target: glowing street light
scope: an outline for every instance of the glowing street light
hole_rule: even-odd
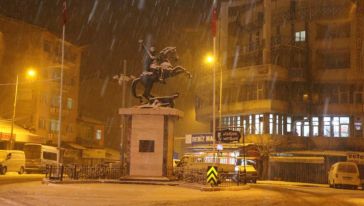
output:
[[[16,78],[15,89],[14,102],[13,107],[13,111],[11,127],[10,142],[10,149],[13,149],[14,145],[14,141],[15,143],[13,136],[14,125],[16,113],[16,107],[17,101],[18,89],[19,79],[19,75],[17,74]],[[26,73],[26,76],[30,78],[35,78],[36,76],[36,70],[32,68],[29,68]]]
[[[27,77],[33,78],[36,77],[37,73],[35,69],[31,67],[31,68],[28,69],[26,75],[27,73]]]
[[[210,65],[214,64],[215,60],[214,56],[210,55],[207,55],[205,59],[205,63]]]

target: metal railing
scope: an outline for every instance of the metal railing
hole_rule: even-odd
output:
[[[83,180],[106,179],[119,179],[121,176],[121,168],[115,168],[101,165],[99,166],[72,165],[71,165],[63,165],[58,167],[56,166],[47,166],[46,173],[46,178],[50,179],[51,180],[57,180],[61,181],[66,180]]]
[[[239,171],[233,172],[219,171],[218,174],[218,186],[221,187],[226,187],[237,186],[245,184],[249,182],[255,183],[257,178],[257,177],[254,178],[250,177],[249,172],[246,177],[245,175],[246,173]],[[207,182],[207,170],[205,169],[190,169],[180,168],[178,167],[174,169],[174,174],[177,178],[178,180],[183,181],[190,183],[195,183],[203,185],[209,185]]]

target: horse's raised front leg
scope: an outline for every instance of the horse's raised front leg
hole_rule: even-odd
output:
[[[180,66],[177,66],[173,68],[171,73],[172,75],[173,76],[178,75],[182,73],[185,73],[190,79],[192,78],[192,74],[184,68]]]

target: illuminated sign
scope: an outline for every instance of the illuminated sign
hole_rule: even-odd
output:
[[[9,133],[4,133],[0,132],[0,140],[4,140],[9,141],[11,138],[11,134]],[[15,141],[16,138],[16,134],[13,134],[13,138]]]
[[[351,153],[347,153],[347,161],[354,162],[358,164],[364,164],[364,154],[354,153],[356,152],[349,152]]]
[[[240,132],[231,130],[221,130],[216,132],[216,141],[221,142],[228,143],[233,142],[237,142],[241,139],[239,138],[241,137]]]
[[[213,137],[211,133],[202,133],[200,134],[190,134],[186,135],[185,143],[188,144],[209,144],[213,143]]]

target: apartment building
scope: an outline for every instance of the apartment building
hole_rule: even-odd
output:
[[[2,86],[0,111],[2,116],[8,119],[12,116],[15,87],[14,83],[18,74],[19,79],[15,123],[16,124],[34,133],[42,138],[44,144],[56,145],[58,136],[59,127],[59,115],[61,67],[61,49],[62,39],[58,36],[42,28],[9,18],[1,16],[0,21],[1,44],[0,47],[1,60],[0,71],[0,81],[10,85]],[[64,75],[63,80],[62,103],[62,119],[61,138],[62,142],[72,142],[76,141],[76,121],[78,113],[78,102],[79,84],[80,64],[82,48],[65,41]],[[37,74],[34,79],[27,79],[24,74],[29,66],[36,70]],[[21,148],[21,144],[15,143],[15,148]]]

